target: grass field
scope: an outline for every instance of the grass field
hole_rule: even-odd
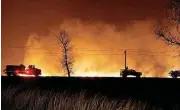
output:
[[[51,110],[148,110],[146,109],[152,110],[152,109],[156,110],[160,110],[165,108],[170,109],[178,110],[179,95],[180,95],[176,88],[174,88],[174,94],[171,94],[170,92],[171,87],[165,88],[169,91],[163,91],[165,90],[161,88],[155,90],[160,92],[164,92],[164,94],[169,93],[169,96],[166,97],[160,96],[156,99],[150,100],[149,97],[157,97],[159,95],[157,91],[157,96],[153,94],[149,94],[148,90],[142,90],[149,88],[147,87],[142,88],[142,85],[138,85],[141,87],[135,89],[141,89],[141,90],[131,91],[126,94],[127,97],[123,97],[127,91],[129,91],[131,87],[126,88],[127,86],[132,85],[132,83],[138,84],[140,80],[144,82],[148,87],[147,81],[148,79],[144,81],[144,79],[118,79],[121,83],[124,82],[124,84],[121,84],[121,89],[116,89],[120,86],[109,86],[115,84],[117,79],[111,79],[101,78],[96,79],[83,78],[85,79],[77,78],[69,78],[71,79],[63,78],[37,78],[39,79],[32,78],[28,79],[16,78],[12,78],[2,77],[2,91],[1,95],[2,101],[2,110],[10,110],[15,109],[21,110],[25,109],[34,110],[44,110],[42,109]],[[177,84],[180,80],[173,80],[170,86],[174,83]],[[151,79],[150,84],[152,82],[157,83],[155,79]],[[162,101],[162,104],[155,104],[159,101]],[[165,80],[159,79],[161,83]],[[110,85],[106,84],[108,80]],[[126,91],[121,90],[123,89],[127,89]],[[139,99],[138,96],[142,96]],[[174,97],[170,99],[169,97]],[[177,95],[175,94],[177,91]],[[155,88],[150,87],[153,89]]]
[[[45,91],[37,89],[24,89],[11,86],[10,85],[7,89],[3,90],[2,95],[2,109],[6,110],[17,109],[22,109],[41,110],[45,110],[43,109],[52,110],[139,110],[154,109],[158,109],[160,110],[162,108],[153,107],[152,105],[148,105],[148,103],[139,101],[127,100],[121,101],[123,100],[111,100],[106,97],[99,95],[98,94],[91,97],[87,97],[85,92],[81,92],[74,94],[69,94],[68,92],[64,91],[65,92],[60,91],[48,90],[50,91]]]

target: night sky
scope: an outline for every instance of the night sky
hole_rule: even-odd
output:
[[[35,32],[41,34],[46,34],[48,27],[58,24],[62,21],[61,20],[72,18],[77,18],[86,21],[101,21],[109,24],[113,24],[121,26],[125,24],[129,23],[133,20],[144,20],[148,18],[153,19],[158,19],[162,17],[163,13],[163,8],[165,4],[165,0],[148,0],[150,1],[138,0],[134,1],[134,0],[97,0],[42,0],[44,1],[36,0],[2,0],[2,43],[5,47],[5,43],[10,39],[16,39],[21,40],[18,38],[26,37],[30,33]]]

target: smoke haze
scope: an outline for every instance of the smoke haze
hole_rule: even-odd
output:
[[[80,20],[76,19],[71,19],[63,21],[59,26],[51,28],[48,36],[44,36],[30,35],[27,44],[27,46],[43,48],[38,50],[32,49],[26,50],[25,59],[24,57],[25,64],[34,64],[44,69],[44,72],[50,75],[64,75],[60,68],[60,61],[58,61],[60,54],[60,48],[57,43],[56,35],[60,29],[65,29],[68,33],[68,34],[72,39],[72,43],[74,48],[73,52],[74,52],[75,63],[74,64],[75,75],[85,75],[89,76],[93,75],[98,76],[119,76],[119,71],[124,68],[124,50],[127,49],[127,64],[129,68],[132,68],[143,72],[143,76],[151,76],[162,77],[167,76],[167,72],[172,69],[175,69],[180,66],[177,59],[173,59],[173,57],[176,53],[171,50],[166,44],[156,38],[153,34],[152,28],[155,21],[150,20],[142,21],[136,21],[130,25],[126,26],[123,30],[119,30],[113,25],[107,24],[100,22],[89,23],[85,23]],[[36,51],[39,54],[35,54]]]
[[[61,55],[55,34],[57,34],[60,29],[65,29],[72,39],[72,43],[74,47],[74,53],[75,61],[74,68],[75,72],[74,75],[103,76],[119,76],[119,71],[124,68],[124,50],[127,49],[127,67],[143,72],[143,76],[153,76],[162,77],[167,76],[167,72],[173,69],[178,69],[180,66],[179,59],[171,57],[178,53],[172,52],[174,47],[169,47],[164,43],[155,37],[152,31],[152,27],[156,20],[160,20],[163,18],[164,8],[167,0],[153,0],[149,1],[139,0],[114,0],[112,1],[106,0],[45,0],[41,1],[35,0],[2,0],[2,70],[8,64],[16,64],[25,63],[26,67],[29,64],[33,64],[42,69],[45,75],[65,75],[60,66],[59,56]]]

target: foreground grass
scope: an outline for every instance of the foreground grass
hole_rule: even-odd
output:
[[[5,110],[26,110],[24,109],[33,110],[148,110],[146,109],[155,110],[162,110],[159,108],[153,107],[149,105],[147,104],[149,103],[142,103],[141,101],[137,101],[129,100],[127,101],[111,100],[106,97],[102,96],[98,94],[94,96],[90,97],[87,97],[85,92],[74,93],[74,94],[65,91],[55,90],[46,90],[35,88],[31,88],[31,89],[27,87],[26,88],[14,86],[9,86],[9,87],[2,90],[2,109]]]

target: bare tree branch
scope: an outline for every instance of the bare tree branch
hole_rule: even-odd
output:
[[[59,44],[60,44],[61,51],[63,55],[62,54],[61,62],[63,69],[65,69],[67,72],[69,78],[70,76],[73,72],[73,67],[72,69],[73,65],[73,61],[74,62],[72,54],[72,49],[71,40],[66,31],[65,30],[61,30],[58,36],[57,36]]]
[[[169,45],[176,46],[178,49],[180,46],[180,0],[170,0],[166,7],[167,9],[166,13],[165,11],[166,17],[166,21],[161,24],[156,24],[154,31],[154,32],[157,36],[158,38],[163,40],[164,41]]]

